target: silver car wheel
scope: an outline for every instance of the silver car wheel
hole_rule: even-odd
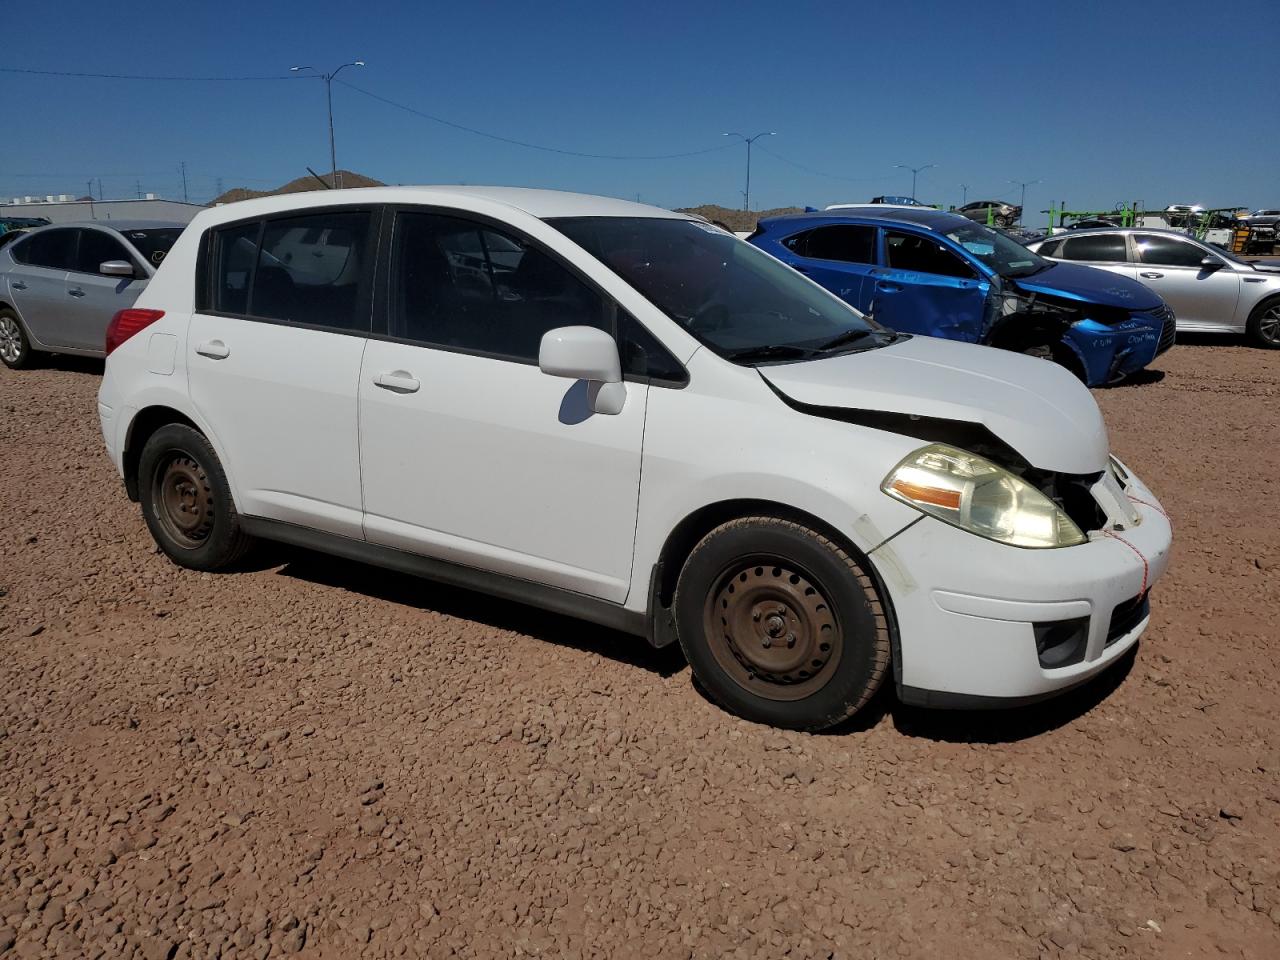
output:
[[[0,357],[6,362],[11,364],[17,362],[23,351],[22,335],[15,320],[8,316],[2,316],[0,320]]]
[[[1275,303],[1263,312],[1259,320],[1258,331],[1263,338],[1272,343],[1280,343],[1280,303]]]

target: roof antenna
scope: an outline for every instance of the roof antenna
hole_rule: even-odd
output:
[[[326,189],[333,189],[333,186],[328,183],[311,168],[307,165],[306,170]]]

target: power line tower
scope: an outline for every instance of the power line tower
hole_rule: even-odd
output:
[[[136,180],[135,183],[136,191],[136,195],[137,199],[142,199],[142,190],[140,180]]]

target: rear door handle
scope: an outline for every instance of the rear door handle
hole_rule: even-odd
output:
[[[377,376],[374,380],[376,386],[396,393],[405,394],[417,392],[420,388],[420,381],[407,372],[402,370],[390,372],[385,372]]]
[[[68,290],[68,294],[73,297],[79,298],[85,296],[83,289],[77,287],[72,289]]]
[[[1165,275],[1160,272],[1149,271],[1145,272],[1140,272],[1139,276],[1146,279],[1157,279],[1161,278]]]
[[[27,289],[27,285],[23,282],[18,280],[13,280],[10,285],[13,289],[22,290]]]
[[[891,293],[898,292],[902,289],[900,285],[890,282],[881,280],[877,282],[877,290],[887,293]]]
[[[221,341],[216,339],[199,344],[196,348],[196,353],[207,358],[215,360],[219,360],[227,358],[230,353],[229,348]]]

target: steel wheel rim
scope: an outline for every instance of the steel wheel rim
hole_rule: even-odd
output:
[[[740,687],[762,698],[779,701],[797,701],[815,693],[831,681],[843,652],[843,632],[822,584],[792,563],[774,555],[738,559],[723,570],[708,593],[704,616],[704,631],[717,663]]]
[[[198,463],[184,453],[177,452],[157,464],[152,495],[154,513],[170,538],[182,548],[197,549],[206,542],[214,524],[214,500],[212,488],[204,471]]]
[[[22,352],[22,344],[20,332],[15,321],[10,316],[0,317],[0,358],[11,363],[18,360]]]
[[[1262,315],[1259,324],[1259,331],[1263,338],[1272,343],[1280,342],[1280,303],[1270,306]]]

